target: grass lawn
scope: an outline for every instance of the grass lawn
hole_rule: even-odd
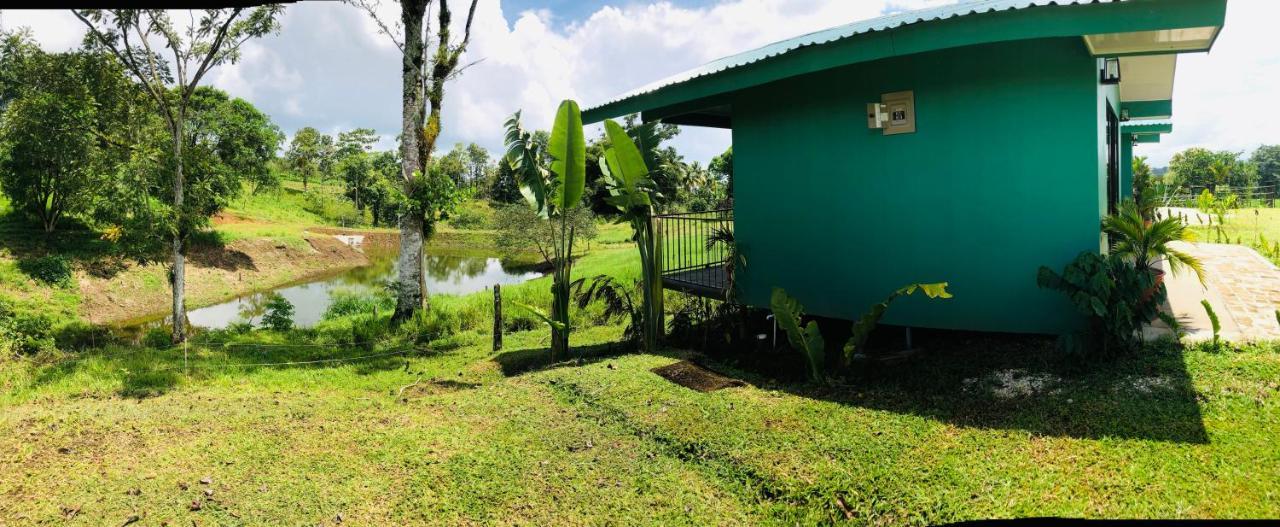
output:
[[[804,367],[798,353],[745,350],[709,358],[674,348],[655,354],[621,353],[621,327],[601,319],[597,306],[576,312],[572,345],[587,358],[581,363],[547,364],[548,332],[512,303],[548,304],[548,278],[503,288],[507,331],[504,352],[490,350],[491,295],[432,296],[432,311],[417,321],[420,333],[397,335],[367,350],[315,343],[354,340],[360,320],[385,320],[387,309],[322,323],[314,331],[208,335],[190,347],[185,367],[182,350],[121,346],[0,361],[0,525],[119,525],[136,516],[143,525],[622,524],[682,525],[813,524],[919,525],[989,517],[1058,516],[1111,517],[1274,517],[1280,514],[1280,380],[1280,347],[1271,344],[1218,352],[1155,343],[1140,356],[1064,370],[1050,339],[918,331],[915,342],[928,351],[898,368],[879,370],[849,386],[820,386],[789,381]],[[636,278],[637,257],[626,226],[609,225],[575,266],[574,277],[608,274],[627,280]],[[706,394],[671,383],[650,370],[688,358],[747,383]],[[429,336],[414,346],[411,335]]]
[[[1214,243],[1237,243],[1253,247],[1265,256],[1280,264],[1280,230],[1280,208],[1242,208],[1230,211],[1220,235],[1217,226],[1217,217],[1213,218],[1214,226],[1193,226],[1198,241]],[[1265,249],[1261,246],[1265,243]]]
[[[473,330],[420,356],[379,358],[337,365],[256,367],[239,364],[317,356],[317,351],[197,350],[185,376],[180,352],[125,349],[103,351],[45,367],[16,363],[5,365],[0,417],[0,518],[13,525],[59,522],[98,525],[140,515],[147,524],[331,524],[340,516],[355,524],[690,524],[806,524],[850,520],[856,524],[922,524],[971,518],[1039,515],[1150,517],[1255,517],[1280,515],[1280,451],[1273,444],[1280,417],[1280,353],[1266,348],[1217,353],[1162,348],[1082,374],[1057,376],[1022,339],[976,338],[854,387],[825,389],[776,383],[759,374],[713,363],[751,384],[704,394],[670,383],[649,370],[676,361],[683,353],[608,355],[577,365],[541,366],[547,338],[542,330],[508,335],[506,352],[491,353],[484,332]],[[618,329],[603,325],[574,334],[574,343],[605,354]],[[355,356],[364,352],[346,349],[331,356]]]

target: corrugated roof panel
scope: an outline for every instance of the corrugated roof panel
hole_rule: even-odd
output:
[[[750,64],[781,55],[808,46],[828,43],[862,34],[893,29],[917,23],[944,20],[964,16],[1045,6],[1061,6],[1125,2],[1129,0],[971,0],[950,5],[898,13],[839,26],[772,43],[752,50],[719,59],[690,70],[657,81],[594,106],[596,108],[655,91],[665,87]]]

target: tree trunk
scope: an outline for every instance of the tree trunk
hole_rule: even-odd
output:
[[[423,0],[401,0],[402,13],[401,17],[405,36],[402,66],[402,120],[401,147],[403,188],[406,194],[413,195],[417,183],[416,174],[422,174],[422,160],[420,147],[425,109],[423,95],[424,46],[422,28],[427,2]],[[392,322],[405,321],[423,306],[423,219],[420,212],[411,210],[402,215],[399,222],[400,230],[400,244],[397,304]]]
[[[185,112],[179,112],[174,134],[175,176],[173,189],[175,217],[177,224],[173,232],[172,245],[172,318],[173,322],[172,341],[176,344],[186,341],[185,296],[185,259],[183,247],[184,213],[183,209],[184,193],[184,178],[182,152]]]

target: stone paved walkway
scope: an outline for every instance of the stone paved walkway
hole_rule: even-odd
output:
[[[1210,300],[1223,324],[1223,337],[1232,340],[1280,340],[1280,324],[1277,320],[1276,310],[1280,308],[1280,268],[1250,248],[1239,245],[1196,243],[1191,244],[1179,244],[1179,248],[1199,258],[1204,265],[1208,284],[1208,290],[1198,287],[1182,289],[1190,294],[1179,294],[1188,298],[1175,298],[1175,287],[1170,286],[1170,303],[1179,318],[1184,317],[1182,312],[1197,315],[1196,310],[1203,311],[1197,298],[1189,298],[1197,294]]]

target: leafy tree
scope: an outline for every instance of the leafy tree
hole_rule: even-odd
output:
[[[182,163],[186,168],[186,192],[181,206],[185,212],[176,216],[187,223],[176,226],[176,231],[191,233],[207,226],[209,218],[227,206],[239,193],[244,182],[271,178],[269,164],[283,139],[283,135],[267,116],[243,99],[229,97],[226,93],[213,88],[199,87],[193,92],[189,106]],[[167,180],[177,172],[171,170],[161,172],[162,187],[167,187],[173,183]],[[168,200],[170,194],[162,193],[157,198]],[[177,164],[170,158],[166,158],[169,165]],[[169,202],[170,207],[177,207],[175,203]]]
[[[1280,145],[1261,145],[1252,155],[1249,161],[1256,169],[1260,185],[1270,188],[1273,196],[1280,188]]]
[[[88,80],[88,63],[97,59],[93,55],[82,53],[48,54],[35,50],[13,67],[27,81],[13,93],[17,96],[7,104],[0,132],[0,187],[16,205],[38,219],[46,232],[53,232],[61,219],[68,214],[86,214],[93,205],[96,192],[108,183],[103,166],[103,150],[94,133],[97,125],[97,103]]]
[[[381,224],[393,224],[397,216],[397,201],[398,191],[395,186],[398,177],[400,162],[394,151],[381,151],[373,154],[371,160],[373,175],[372,180],[366,191],[366,201],[371,212],[372,220],[375,227]]]
[[[491,167],[490,155],[486,149],[475,143],[470,143],[466,148],[468,167],[468,186],[475,186],[483,182]]]
[[[664,208],[681,200],[684,181],[683,159],[673,147],[661,147],[662,143],[669,141],[680,133],[677,125],[656,122],[640,123],[636,115],[632,114],[624,118],[624,128],[640,150],[646,166],[651,167],[650,176],[656,187],[655,205]]]
[[[313,127],[303,127],[296,132],[285,155],[290,168],[302,178],[304,191],[308,189],[308,184],[311,179],[319,175],[322,158],[326,153],[321,141],[322,134]]]
[[[1245,163],[1240,162],[1239,158],[1241,154],[1237,152],[1221,151],[1217,152],[1202,148],[1194,147],[1175,154],[1170,163],[1170,170],[1175,173],[1178,181],[1189,189],[1208,188],[1212,192],[1216,192],[1218,186],[1225,185],[1237,188],[1251,186],[1256,182],[1256,176]]]
[[[452,37],[452,11],[447,0],[440,0],[436,7],[437,21],[433,40],[428,24],[423,24],[431,0],[400,0],[401,12],[400,22],[392,27],[376,15],[377,0],[349,0],[369,14],[384,34],[391,38],[402,54],[402,123],[400,151],[402,194],[408,198],[399,220],[401,249],[399,255],[399,274],[396,287],[397,303],[393,321],[404,321],[424,307],[426,298],[423,254],[428,218],[432,211],[425,208],[432,205],[419,199],[428,197],[436,192],[422,188],[429,173],[430,159],[441,131],[441,120],[446,82],[458,75],[465,67],[459,68],[460,58],[467,48],[478,0],[471,0],[460,41]],[[429,58],[424,50],[432,45],[436,48]]]
[[[729,199],[732,199],[733,191],[733,148],[731,145],[726,151],[712,159],[707,167],[710,172],[719,176],[726,182],[726,194]]]
[[[444,155],[433,160],[431,169],[438,171],[453,181],[456,186],[463,186],[467,185],[467,180],[470,174],[470,162],[469,155],[464,146],[460,143],[455,145],[453,149]]]
[[[374,174],[371,155],[361,150],[357,150],[341,157],[337,164],[336,172],[345,185],[345,196],[353,202],[357,209],[362,212],[365,210],[365,203],[362,198],[367,196],[374,179]]]
[[[375,130],[366,128],[358,128],[345,132],[339,133],[334,149],[335,165],[350,156],[370,152],[378,141],[379,137]]]
[[[498,205],[495,209],[494,222],[497,232],[495,244],[503,255],[511,257],[518,257],[530,251],[536,252],[547,266],[554,266],[555,254],[554,243],[562,237],[559,224],[539,215],[537,211],[523,203]],[[592,240],[597,237],[597,229],[594,217],[588,209],[579,206],[568,213],[568,227],[574,231],[575,243]]]
[[[163,117],[171,136],[172,200],[175,228],[171,235],[172,255],[171,282],[173,294],[173,340],[178,343],[186,339],[185,312],[185,243],[191,232],[182,229],[196,222],[184,216],[190,211],[185,205],[185,158],[182,149],[187,140],[187,119],[193,96],[202,79],[212,68],[225,63],[233,63],[238,59],[240,46],[250,39],[272,33],[278,29],[277,19],[285,9],[281,5],[269,4],[248,10],[243,7],[204,10],[198,14],[190,10],[190,25],[181,29],[174,25],[167,11],[155,9],[75,10],[75,14],[88,28],[87,43],[112,53],[142,85]],[[155,50],[161,45],[172,54],[172,63]]]

